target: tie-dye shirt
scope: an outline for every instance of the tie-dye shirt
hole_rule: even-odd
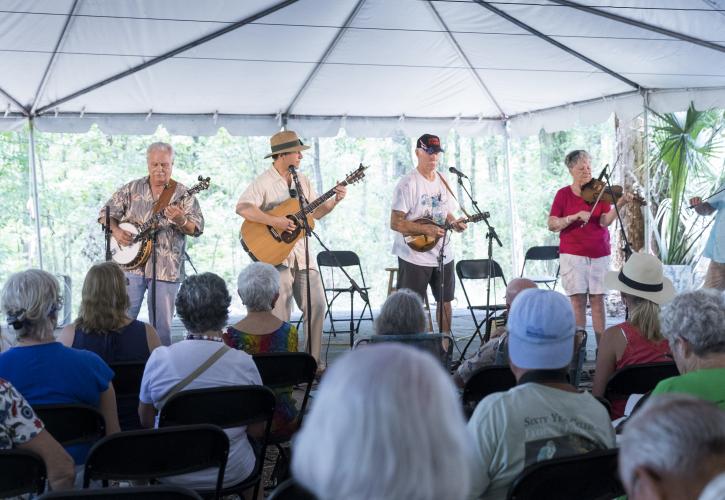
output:
[[[298,348],[298,336],[296,327],[287,322],[283,322],[277,330],[268,334],[260,335],[254,335],[240,331],[231,326],[227,327],[223,337],[226,344],[230,347],[244,351],[251,355],[272,352],[296,352]],[[273,390],[278,400],[273,420],[272,431],[273,437],[290,436],[296,429],[296,422],[299,411],[292,396],[293,387],[284,387]]]

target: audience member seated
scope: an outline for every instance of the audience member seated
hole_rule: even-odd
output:
[[[0,449],[11,449],[15,448],[33,452],[40,456],[45,464],[49,485],[52,490],[72,489],[75,475],[73,460],[57,441],[47,432],[31,407],[9,382],[0,379]]]
[[[168,346],[161,346],[153,351],[147,362],[142,381],[140,394],[139,415],[143,427],[153,427],[155,423],[155,409],[160,409],[171,396],[183,390],[188,390],[237,385],[261,385],[261,379],[251,356],[244,352],[230,348],[223,343],[222,330],[228,318],[228,310],[231,300],[224,280],[212,272],[188,276],[181,285],[176,298],[176,311],[187,331],[186,339]],[[255,464],[255,457],[245,427],[225,429],[230,441],[230,451],[224,478],[224,486],[230,486],[241,481],[251,473]],[[168,482],[191,488],[214,488],[218,471],[211,468],[205,470],[168,478]],[[196,369],[205,364],[209,364],[206,369],[191,379],[187,380]],[[188,383],[181,385],[182,380]]]
[[[723,472],[710,481],[704,489],[701,494],[698,500],[722,500],[725,496],[725,472]]]
[[[106,363],[137,361],[145,363],[153,349],[162,344],[153,326],[128,317],[129,300],[126,289],[126,278],[119,266],[112,262],[104,262],[92,266],[86,275],[82,290],[82,298],[78,318],[63,329],[58,339],[64,346],[96,352]],[[138,400],[119,399],[118,410],[120,425],[122,430],[133,430],[139,428],[137,412]]]
[[[505,326],[500,326],[491,333],[489,341],[483,344],[475,354],[461,363],[454,375],[454,380],[459,387],[463,387],[476,370],[486,366],[505,365],[508,363],[507,356],[507,335]],[[509,282],[506,288],[505,298],[507,309],[507,315],[515,297],[523,290],[531,288],[537,288],[536,283],[531,280],[524,278],[515,278]]]
[[[112,383],[113,373],[106,363],[96,354],[88,351],[68,348],[55,341],[54,330],[57,324],[57,313],[62,306],[58,283],[53,275],[41,270],[32,269],[10,275],[2,291],[2,308],[7,315],[8,323],[14,329],[18,344],[0,356],[0,377],[10,381],[31,405],[58,404],[86,404],[98,408],[105,419],[107,435],[118,432],[119,428],[115,396]],[[89,445],[75,445],[66,448],[78,465],[84,464]]]
[[[382,306],[375,321],[374,329],[377,335],[387,335],[420,334],[426,332],[426,319],[424,307],[420,295],[405,287],[390,294]]]
[[[224,336],[225,343],[231,347],[242,350],[252,355],[269,352],[296,352],[298,348],[298,337],[296,327],[276,317],[272,312],[279,295],[279,273],[274,267],[266,263],[254,262],[245,268],[238,276],[238,293],[247,310],[247,315],[232,326],[227,327]],[[294,430],[294,424],[298,411],[290,388],[276,389],[277,404],[275,411],[272,430],[273,434],[286,435]]]
[[[601,337],[598,349],[592,393],[595,397],[604,397],[607,382],[614,372],[630,365],[670,361],[671,357],[669,345],[662,335],[659,318],[661,305],[671,301],[674,296],[674,289],[670,280],[663,276],[662,264],[655,256],[635,252],[624,265],[621,271],[610,271],[605,277],[605,283],[608,288],[620,291],[624,303],[628,312],[628,320],[606,329]],[[613,420],[623,417],[626,399],[612,401],[611,416]]]
[[[474,444],[474,480],[470,498],[505,499],[509,486],[524,467],[543,460],[579,454],[615,446],[615,437],[606,408],[590,394],[579,391],[567,381],[567,369],[575,350],[575,321],[570,301],[563,295],[552,290],[529,289],[521,292],[512,305],[507,322],[510,366],[517,380],[518,386],[506,392],[489,395],[480,402],[468,423],[468,430]]]
[[[687,395],[669,395],[654,396],[627,422],[620,442],[619,463],[620,477],[630,500],[696,500],[707,484],[725,469],[725,413],[709,402]]]
[[[463,416],[453,383],[437,361],[427,353],[396,343],[381,343],[346,353],[331,367],[321,383],[312,408],[295,440],[292,461],[293,477],[320,500],[394,500],[405,499],[428,500],[459,500],[466,497],[470,483],[469,449]]]
[[[706,289],[679,294],[668,307],[664,308],[661,318],[663,333],[668,340],[678,369],[681,375],[661,381],[654,390],[652,394],[673,393],[688,393],[710,401],[725,409],[725,314],[725,297],[721,291]]]

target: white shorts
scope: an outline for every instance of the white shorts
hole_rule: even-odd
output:
[[[584,294],[597,295],[606,293],[607,289],[604,284],[604,278],[609,268],[610,257],[606,256],[598,258],[592,258],[569,254],[560,254],[560,274],[562,286],[567,295]]]

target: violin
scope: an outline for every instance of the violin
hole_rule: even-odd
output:
[[[590,181],[581,186],[581,197],[588,205],[594,205],[598,200],[607,202],[614,205],[624,194],[623,186],[618,185],[614,185],[609,188],[606,182],[592,177]],[[633,193],[633,201],[642,206],[646,206],[647,202],[637,193]]]

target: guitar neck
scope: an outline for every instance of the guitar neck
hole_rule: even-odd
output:
[[[304,210],[305,215],[311,213],[330,198],[335,195],[335,188],[338,186],[344,186],[348,184],[344,181],[338,184],[333,188],[328,191],[313,201],[307,204]]]

